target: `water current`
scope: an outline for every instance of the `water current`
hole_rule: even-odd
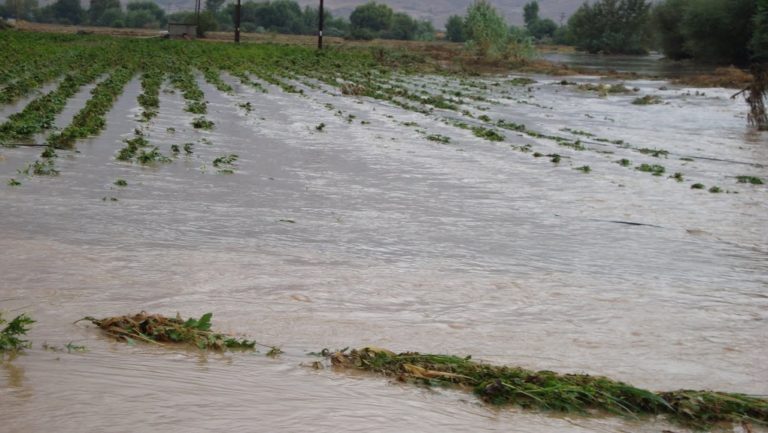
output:
[[[460,80],[426,76],[406,78],[410,86],[435,92],[442,89],[484,96],[463,101],[473,118],[443,109],[425,115],[379,101],[340,95],[337,90],[306,82],[304,97],[269,87],[268,94],[236,83],[233,94],[222,93],[200,80],[216,128],[210,133],[193,129],[179,93],[163,92],[159,116],[150,126],[149,140],[168,155],[172,144],[194,143],[194,153],[150,168],[115,161],[115,154],[137,126],[139,81],[132,81],[110,114],[104,134],[78,143],[77,152],[59,151],[57,178],[20,176],[16,171],[39,156],[39,148],[0,149],[0,276],[0,307],[7,316],[27,312],[38,321],[29,335],[34,347],[0,365],[0,432],[242,431],[427,432],[637,432],[686,431],[663,421],[581,417],[489,408],[467,393],[409,387],[379,377],[308,368],[314,350],[373,345],[395,350],[472,355],[474,359],[540,369],[605,375],[654,390],[710,389],[768,395],[768,187],[736,182],[740,175],[768,177],[768,136],[747,129],[744,102],[731,100],[727,89],[688,89],[657,81],[626,82],[638,91],[604,97],[538,75],[530,86],[514,86],[507,77]],[[217,354],[115,342],[77,319],[143,311],[194,317],[212,311],[215,328],[281,347],[286,353],[274,360],[260,352]],[[556,141],[499,128],[506,140],[491,143],[446,122],[482,125],[479,115],[526,125],[528,130],[580,140],[583,150],[560,146]],[[235,174],[220,174],[211,162],[215,157],[237,153]],[[642,107],[630,103],[640,95],[658,95],[664,103]],[[665,166],[660,177],[633,168],[643,163]],[[86,352],[51,351],[70,342],[87,347]],[[425,138],[434,133],[451,138],[447,145]],[[580,83],[602,83],[595,77],[568,77]],[[88,93],[83,91],[70,104],[82,106]],[[561,155],[559,164],[533,153]],[[18,188],[4,185],[12,176],[23,183]],[[667,150],[656,158],[642,149]],[[250,101],[252,113],[237,107]],[[668,178],[679,171],[684,182]],[[591,173],[574,170],[588,164]],[[128,187],[112,184],[120,177]]]

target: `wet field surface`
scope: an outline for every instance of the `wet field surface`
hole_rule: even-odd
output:
[[[426,76],[401,78],[409,88],[463,95],[460,109],[420,113],[385,102],[349,96],[308,80],[295,83],[305,94],[289,94],[266,84],[267,94],[235,82],[232,94],[222,93],[200,79],[215,130],[194,130],[180,94],[165,84],[158,117],[146,127],[148,140],[170,157],[172,144],[192,143],[192,153],[172,157],[172,163],[143,166],[114,160],[116,154],[137,127],[139,80],[134,78],[110,113],[104,134],[78,143],[76,152],[59,151],[57,177],[23,176],[16,172],[38,157],[39,148],[0,148],[0,247],[0,306],[8,315],[27,312],[38,321],[29,335],[35,346],[0,367],[2,432],[85,431],[123,432],[138,427],[143,431],[391,431],[637,432],[686,431],[661,421],[567,416],[485,407],[469,394],[405,386],[377,377],[308,368],[318,350],[373,345],[395,350],[470,355],[475,359],[536,369],[601,374],[656,391],[688,388],[768,395],[768,187],[737,182],[737,176],[768,177],[768,135],[747,129],[744,102],[729,100],[730,89],[685,89],[657,81],[624,82],[630,92],[602,95],[577,84],[604,84],[598,78],[533,78],[523,86],[507,77],[464,80]],[[142,310],[186,317],[213,311],[214,328],[280,347],[286,352],[275,360],[259,352],[217,354],[115,342],[76,319],[134,313]],[[64,127],[88,96],[80,91],[56,123]],[[237,154],[231,175],[212,165],[215,158]],[[498,131],[504,140],[491,141],[475,136],[471,127]],[[644,106],[631,104],[644,95],[659,96],[660,104]],[[87,352],[52,351],[70,342],[87,347]],[[665,167],[659,177],[637,169],[644,164]],[[500,121],[526,126],[515,131],[498,126]],[[22,181],[18,187],[4,185],[10,177]]]

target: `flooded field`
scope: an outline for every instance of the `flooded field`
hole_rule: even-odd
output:
[[[31,349],[0,364],[0,410],[3,432],[148,431],[375,431],[636,432],[687,431],[660,420],[580,417],[484,406],[470,394],[408,386],[372,376],[308,367],[322,348],[378,346],[394,350],[472,355],[473,359],[562,372],[601,374],[653,390],[706,389],[767,395],[768,383],[768,187],[740,182],[739,176],[768,177],[768,136],[746,128],[744,101],[731,101],[729,89],[688,89],[657,81],[622,82],[626,90],[595,77],[508,76],[464,79],[429,75],[394,75],[378,84],[441,100],[440,106],[354,95],[309,76],[292,76],[277,85],[253,76],[220,75],[233,90],[222,92],[196,71],[193,79],[203,93],[212,129],[196,128],[179,83],[161,79],[157,117],[141,123],[141,77],[133,74],[106,118],[106,128],[97,137],[78,139],[74,150],[56,150],[56,177],[18,173],[39,158],[40,147],[0,148],[0,247],[0,309],[10,314],[29,313],[35,320]],[[115,342],[77,319],[145,311],[194,317],[212,311],[215,328],[281,347],[285,353],[273,360],[264,351],[220,354]],[[115,159],[128,141],[143,136],[163,157],[145,164]],[[78,90],[54,122],[63,129],[86,104],[93,86]],[[647,95],[652,105],[632,104]],[[87,351],[66,351],[69,342]]]

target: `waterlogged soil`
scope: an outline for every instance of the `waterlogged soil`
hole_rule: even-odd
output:
[[[768,394],[768,188],[737,182],[736,175],[768,176],[768,136],[746,128],[744,102],[728,100],[728,89],[705,89],[705,93],[652,81],[627,82],[630,93],[602,95],[538,75],[535,83],[519,87],[504,77],[466,81],[434,77],[404,77],[402,85],[432,93],[462,91],[460,108],[422,114],[380,101],[341,95],[338,90],[307,81],[295,83],[305,94],[287,93],[266,84],[267,94],[225,76],[235,89],[228,95],[199,80],[215,130],[194,130],[180,94],[163,85],[158,116],[148,125],[147,139],[173,162],[148,166],[115,161],[115,155],[138,126],[140,82],[133,79],[110,113],[106,130],[98,137],[78,142],[76,151],[58,151],[57,178],[20,176],[16,171],[39,157],[39,148],[0,149],[0,248],[0,307],[8,314],[27,312],[38,321],[29,336],[34,347],[0,365],[0,414],[6,432],[145,431],[357,431],[654,432],[687,430],[652,419],[593,418],[490,408],[464,393],[407,386],[361,374],[309,368],[314,350],[373,345],[395,350],[472,355],[474,359],[555,371],[601,374],[657,391],[685,388]],[[213,328],[280,347],[285,353],[273,360],[264,351],[220,354],[116,342],[76,319],[135,313],[141,311],[190,317],[213,311]],[[505,140],[492,143],[455,124],[498,130]],[[239,157],[227,175],[212,160],[232,153]],[[658,95],[663,103],[640,107],[631,102],[644,95]],[[494,127],[498,120],[525,125],[530,134]],[[634,169],[642,164],[665,166],[662,177]],[[579,146],[566,146],[542,135],[579,139]],[[172,156],[171,146],[187,144],[194,153]],[[597,78],[579,77],[579,84],[604,84]],[[68,352],[63,346],[71,342],[87,350]],[[449,144],[427,139],[432,134],[450,138]],[[680,171],[683,182],[668,178]],[[23,185],[4,185],[12,177]],[[250,101],[252,112],[238,107]]]

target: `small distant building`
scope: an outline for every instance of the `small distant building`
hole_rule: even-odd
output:
[[[197,26],[193,24],[175,23],[168,23],[168,36],[172,39],[193,39],[197,37]]]

